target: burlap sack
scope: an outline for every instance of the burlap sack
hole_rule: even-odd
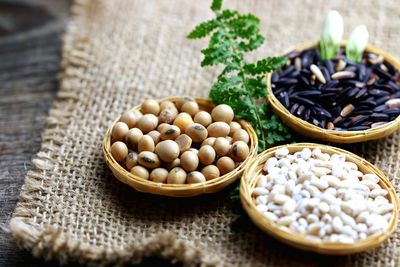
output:
[[[63,48],[63,67],[60,93],[50,112],[41,150],[33,161],[36,168],[28,173],[10,227],[18,243],[35,255],[64,262],[73,260],[92,265],[138,263],[145,256],[156,255],[173,261],[182,261],[185,265],[318,266],[323,265],[400,266],[400,231],[396,231],[387,242],[375,250],[347,257],[331,257],[302,252],[279,243],[257,229],[242,211],[239,203],[229,200],[227,191],[215,195],[186,199],[170,199],[141,194],[114,179],[103,160],[101,145],[104,133],[111,122],[123,111],[136,105],[146,98],[157,98],[175,95],[206,96],[217,73],[216,69],[200,69],[200,49],[206,45],[203,41],[187,41],[185,36],[195,24],[211,16],[209,1],[185,1],[81,0],[74,3],[71,21],[68,25]],[[400,25],[400,5],[398,1],[350,1],[346,0],[324,1],[284,1],[280,0],[260,1],[230,1],[225,6],[253,12],[262,19],[262,28],[267,37],[267,44],[256,54],[265,56],[280,52],[289,46],[318,38],[324,16],[332,8],[339,10],[345,19],[346,36],[356,24],[367,23],[373,44],[399,57]],[[395,187],[399,190],[400,136],[399,132],[383,140],[350,147],[358,154],[373,162],[388,175]]]

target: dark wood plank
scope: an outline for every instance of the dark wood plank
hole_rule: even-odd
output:
[[[35,1],[0,1],[0,224],[4,225],[8,222],[17,202],[20,189],[23,183],[25,174],[31,167],[31,158],[40,150],[41,135],[48,111],[55,97],[58,85],[56,77],[59,70],[61,37],[67,17],[69,6],[69,1],[57,1],[57,14],[51,9],[49,3]],[[0,230],[0,266],[54,266],[56,263],[47,263],[39,259],[33,259],[29,252],[25,252],[18,249],[8,234]]]
[[[62,35],[68,16],[69,8],[71,4],[71,0],[12,0],[6,1],[0,0],[0,226],[6,226],[18,200],[19,193],[27,171],[32,168],[31,160],[40,149],[41,135],[47,117],[48,111],[54,100],[58,88],[57,77],[61,56],[60,48]],[[29,252],[21,251],[15,244],[8,234],[0,229],[0,267],[15,266],[33,267],[60,266],[57,262],[46,262],[41,259],[34,259]],[[171,266],[167,262],[156,258],[144,259],[142,266]],[[71,264],[67,266],[78,266],[78,264]]]

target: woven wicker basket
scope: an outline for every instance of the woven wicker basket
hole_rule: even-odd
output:
[[[231,172],[217,178],[202,183],[190,184],[171,184],[159,183],[148,180],[145,180],[132,174],[119,164],[112,156],[110,151],[111,141],[111,130],[115,123],[119,121],[118,117],[106,132],[103,143],[103,152],[105,160],[115,177],[122,182],[131,186],[139,191],[158,195],[162,195],[174,197],[189,197],[209,193],[214,193],[219,191],[238,179],[247,165],[248,165],[257,152],[258,142],[256,134],[250,124],[245,121],[241,120],[238,121],[244,129],[248,132],[250,139],[250,152],[246,160]],[[209,99],[199,98],[195,98],[201,109],[211,112],[213,105]],[[179,97],[168,97],[170,98],[161,99],[160,102],[166,100],[175,101],[179,99]],[[136,106],[131,110],[140,110],[140,106]]]
[[[323,129],[314,125],[295,116],[288,111],[273,94],[271,87],[271,73],[266,74],[267,84],[267,88],[268,94],[267,98],[273,110],[282,120],[288,126],[302,135],[320,140],[338,143],[351,143],[362,142],[382,138],[389,135],[400,128],[400,115],[397,119],[377,127],[371,129],[360,131],[339,131]],[[366,52],[371,52],[383,56],[385,60],[393,65],[396,69],[400,70],[400,61],[389,54],[373,46],[368,44],[366,48]],[[305,44],[290,48],[287,52],[294,51],[294,50],[301,51],[310,48],[317,47],[318,43],[314,41],[314,43]],[[342,46],[346,45],[346,41],[342,41]]]
[[[296,144],[275,147],[263,152],[256,157],[246,169],[241,180],[240,191],[240,195],[243,206],[253,222],[261,229],[281,241],[297,248],[323,254],[338,255],[350,254],[371,249],[377,246],[383,242],[395,231],[397,224],[399,212],[398,198],[394,189],[388,179],[382,172],[369,162],[347,151],[329,146],[309,143],[300,143]],[[291,153],[293,153],[307,147],[311,149],[318,147],[324,152],[329,154],[338,153],[346,155],[348,161],[354,162],[362,173],[375,173],[380,179],[380,186],[389,191],[388,198],[389,202],[393,203],[394,207],[388,229],[383,233],[373,235],[364,240],[351,244],[327,242],[318,242],[307,239],[301,235],[284,230],[275,223],[269,220],[262,214],[256,210],[256,206],[252,198],[252,192],[256,185],[258,176],[262,171],[263,166],[267,159],[274,155],[275,151],[282,147],[287,147]]]

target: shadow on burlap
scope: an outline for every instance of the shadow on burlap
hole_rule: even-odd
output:
[[[106,264],[138,263],[146,256],[157,256],[187,265],[202,265],[333,266],[400,266],[400,232],[396,231],[386,243],[372,251],[346,257],[330,257],[299,251],[279,243],[257,229],[242,211],[240,204],[229,199],[227,190],[215,195],[186,199],[170,199],[141,194],[114,179],[103,161],[101,146],[103,136],[109,124],[123,111],[136,105],[146,98],[158,98],[175,95],[206,96],[218,70],[204,70],[199,67],[201,56],[199,50],[207,44],[203,41],[189,42],[184,37],[198,22],[210,17],[209,1],[182,1],[81,0],[74,4],[71,19],[64,39],[61,87],[58,98],[50,112],[41,150],[33,161],[36,168],[28,173],[10,227],[18,243],[35,255],[64,262],[75,261],[96,266]],[[323,18],[330,8],[338,9],[345,19],[346,36],[356,24],[367,23],[373,44],[399,57],[400,25],[400,5],[394,1],[286,1],[272,0],[268,1],[230,1],[225,6],[253,12],[263,20],[262,29],[267,37],[267,45],[258,51],[257,56],[265,56],[280,52],[289,46],[318,38]],[[396,133],[385,140],[347,147],[374,163],[384,171],[399,192],[400,134]]]

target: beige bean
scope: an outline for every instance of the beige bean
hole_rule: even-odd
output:
[[[181,167],[187,171],[192,171],[196,170],[199,164],[199,160],[198,156],[195,152],[191,151],[184,151],[180,158],[180,163]]]
[[[156,130],[152,130],[154,131],[150,131],[147,135],[148,135],[152,138],[155,145],[160,141],[160,132]]]
[[[132,151],[133,152],[130,152],[127,156],[125,160],[125,164],[128,170],[130,171],[133,167],[137,165],[138,154],[136,152]]]
[[[247,157],[249,154],[249,148],[247,144],[245,142],[241,141],[238,141],[232,144],[230,155],[231,154],[233,160],[237,162],[244,161]]]
[[[169,125],[168,127],[164,127],[160,132],[160,136],[161,140],[173,140],[178,137],[181,133],[180,128],[174,125]]]
[[[200,124],[196,123],[194,123],[186,128],[185,132],[193,141],[194,142],[200,142],[204,141],[207,137],[208,133],[206,128]]]
[[[140,140],[138,144],[138,151],[140,152],[147,151],[154,152],[155,146],[154,141],[152,137],[148,135],[144,135]]]
[[[133,150],[137,150],[137,147],[140,140],[143,136],[143,134],[141,130],[137,128],[133,128],[129,130],[126,136],[126,143],[128,147],[129,148]]]
[[[131,170],[130,173],[134,175],[144,179],[147,180],[149,179],[149,173],[147,169],[141,166],[137,165],[138,166],[134,166]]]
[[[207,127],[208,135],[211,137],[225,137],[229,134],[230,130],[230,128],[228,124],[224,122],[214,122]]]
[[[195,101],[195,99],[191,97],[187,96],[183,96],[185,97],[182,97],[175,102],[177,103],[175,103],[177,108],[180,109],[181,109],[181,108],[186,102],[190,102]]]
[[[219,138],[216,138],[215,142],[213,146],[213,147],[215,151],[218,156],[223,156],[227,155],[231,147],[230,143],[229,142],[226,138],[222,137],[217,137]]]
[[[229,137],[230,136],[232,137],[236,131],[240,130],[241,128],[242,130],[242,126],[240,125],[241,124],[235,121],[231,121],[229,125],[230,127]]]
[[[143,114],[152,114],[157,116],[160,112],[160,108],[159,104],[156,100],[148,99],[143,102],[141,106],[141,112],[143,112]]]
[[[173,123],[175,125],[179,127],[181,131],[181,132],[185,132],[186,128],[194,123],[191,116],[187,113],[180,113],[175,119]]]
[[[191,101],[184,103],[181,108],[181,112],[185,112],[192,116],[193,118],[199,111],[199,105],[194,101]]]
[[[136,124],[139,118],[137,116],[133,111],[127,111],[123,113],[120,118],[120,121],[125,123],[129,128],[133,128]]]
[[[149,169],[153,169],[158,167],[162,164],[161,163],[158,156],[154,153],[149,151],[143,151],[138,154],[138,163],[143,166]]]
[[[171,162],[175,160],[179,156],[180,152],[178,144],[174,141],[170,140],[166,140],[158,143],[155,148],[155,152],[160,158],[162,160],[165,162]]]
[[[235,169],[235,162],[229,157],[228,157],[225,156],[218,159],[216,165],[217,166],[219,170],[221,175],[227,174]]]
[[[206,178],[205,177],[202,173],[197,171],[192,171],[194,172],[190,172],[187,176],[187,183],[190,184],[197,183],[201,183],[206,182]]]
[[[136,127],[140,129],[143,133],[147,133],[157,128],[158,122],[158,117],[157,117],[153,114],[145,114],[139,119],[136,125]]]
[[[170,184],[183,184],[186,182],[186,178],[187,174],[186,173],[183,169],[179,167],[174,167],[168,174],[167,179],[167,183]]]
[[[199,154],[198,155],[200,162],[204,165],[209,165],[213,163],[215,159],[216,155],[214,148],[208,145],[204,145],[206,146],[202,146],[199,150]]]
[[[233,142],[240,141],[242,141],[246,143],[246,144],[248,143],[250,139],[248,134],[246,130],[242,129],[237,130],[234,134],[233,133],[232,140]]]
[[[220,176],[220,173],[218,167],[214,165],[209,165],[205,167],[204,167],[201,172],[205,177],[207,181],[213,179],[214,179]]]
[[[161,111],[158,118],[159,118],[159,122],[162,123],[172,124],[176,118],[178,114],[178,111],[176,107],[174,105],[173,107],[164,109],[162,110]]]
[[[175,109],[173,108],[177,109],[176,108],[175,104],[172,101],[166,100],[162,101],[160,104],[160,108],[161,110],[168,109]]]
[[[162,168],[157,168],[153,170],[152,171],[150,174],[150,180],[156,182],[161,183],[165,183],[167,179],[168,173],[168,171],[166,169]]]
[[[125,138],[129,131],[129,128],[127,124],[123,122],[117,122],[113,127],[111,132],[112,140],[115,141],[121,141],[125,140]]]
[[[201,146],[207,145],[214,146],[214,144],[216,140],[216,138],[214,137],[210,137],[206,138],[202,143]]]
[[[234,114],[234,113],[231,107],[225,104],[221,104],[217,106],[212,110],[211,115],[214,121],[217,122],[222,122],[229,123],[233,120]]]
[[[175,141],[178,144],[180,153],[182,153],[190,149],[192,144],[192,140],[189,136],[185,134],[182,134],[176,138]]]
[[[121,142],[122,141],[117,141],[112,144],[110,150],[113,157],[116,161],[124,161],[128,154],[128,149],[125,143]]]
[[[194,122],[203,125],[204,127],[208,127],[212,122],[212,120],[211,116],[208,112],[204,111],[199,111],[194,117]]]

